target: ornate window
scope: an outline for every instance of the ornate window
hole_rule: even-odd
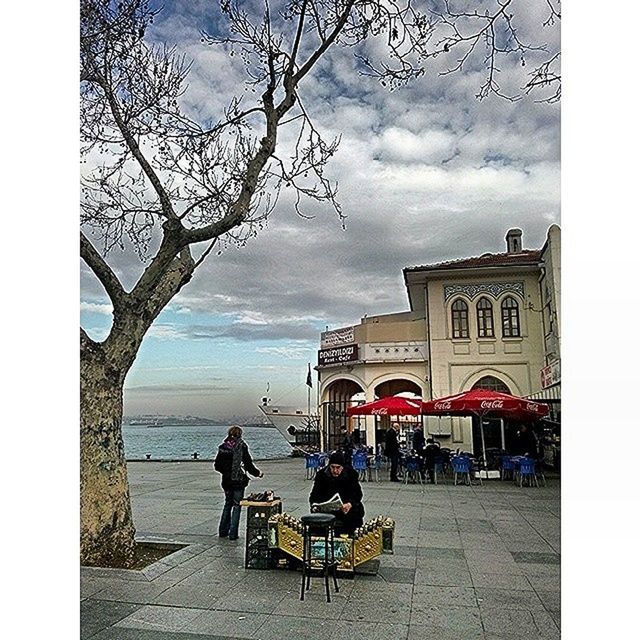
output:
[[[520,337],[520,332],[519,309],[517,301],[513,297],[509,296],[501,302],[502,324],[502,333],[503,337]]]
[[[452,305],[451,309],[452,319],[452,338],[469,338],[468,313],[468,305],[461,299],[457,299]]]
[[[493,311],[491,302],[486,297],[482,297],[478,302],[476,306],[477,317],[478,337],[494,337]]]
[[[473,385],[472,389],[483,389],[487,390],[496,391],[502,393],[510,394],[511,392],[508,386],[501,380],[493,376],[485,376]]]

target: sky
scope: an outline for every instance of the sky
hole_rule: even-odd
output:
[[[345,229],[330,207],[312,202],[305,209],[311,218],[297,216],[289,193],[284,191],[265,229],[243,247],[230,246],[220,255],[212,254],[158,318],[150,330],[125,381],[125,414],[172,414],[222,418],[255,416],[258,402],[268,389],[273,403],[306,405],[307,363],[316,364],[320,331],[357,324],[363,316],[409,310],[402,279],[402,268],[505,250],[505,233],[512,227],[522,228],[524,248],[541,248],[549,225],[560,222],[560,105],[542,103],[528,97],[514,103],[492,96],[480,101],[475,98],[480,82],[477,68],[440,78],[437,66],[427,75],[392,93],[373,79],[359,76],[350,50],[333,49],[300,91],[306,107],[325,139],[341,135],[340,147],[326,171],[339,185],[338,199],[346,216]],[[174,44],[194,61],[184,102],[189,112],[202,118],[215,117],[234,93],[243,93],[240,64],[225,53],[201,42],[200,29],[215,25],[210,2],[167,2],[150,37]],[[81,324],[93,339],[104,339],[110,326],[111,308],[104,292],[85,266],[81,265]],[[135,257],[125,252],[109,256],[124,281],[132,284],[141,266]],[[513,85],[518,65],[503,67],[504,85]],[[534,10],[525,23],[530,28],[540,21]],[[291,142],[291,131],[283,131],[283,148]],[[369,53],[380,54],[378,43],[369,44]]]
[[[6,61],[3,78],[6,95],[0,106],[4,123],[3,209],[5,213],[3,303],[3,403],[5,457],[3,469],[7,481],[19,489],[5,492],[5,510],[19,515],[20,536],[11,536],[7,569],[16,595],[7,608],[5,627],[22,626],[27,615],[32,629],[50,632],[51,621],[77,635],[80,595],[77,566],[79,522],[78,298],[86,304],[104,304],[104,300],[83,275],[80,289],[77,250],[78,193],[77,8],[73,3],[42,3],[36,14],[29,3],[14,3],[6,6],[5,23],[22,27],[8,29],[0,44]],[[615,310],[635,316],[637,283],[637,143],[636,34],[640,8],[631,4],[617,15],[589,8],[577,0],[563,1],[563,114],[562,137],[563,320],[562,631],[565,637],[604,637],[627,634],[637,625],[634,577],[638,574],[637,529],[626,525],[629,506],[638,502],[635,466],[618,466],[614,482],[585,482],[584,465],[604,443],[633,452],[640,447],[640,438],[633,399],[637,396],[640,343],[629,331],[615,331]],[[449,257],[502,249],[503,228],[484,234],[474,215],[466,214],[467,234],[454,217],[442,215],[449,226],[441,230],[426,213],[418,231],[406,243],[421,242],[417,263],[428,262],[435,253]],[[302,257],[317,255],[304,241],[290,259],[292,279],[305,266]],[[544,239],[543,227],[537,233],[521,210],[525,246],[536,246]],[[401,287],[383,288],[389,308],[407,308]],[[371,209],[360,208],[357,196],[351,206],[347,234],[357,218],[373,217]],[[239,290],[247,284],[219,266],[216,287],[235,282]],[[386,276],[400,285],[398,265],[412,264],[415,258],[399,255]],[[183,293],[198,297],[205,288],[206,276],[198,276]],[[49,571],[34,582],[32,570],[25,571],[25,557],[36,567],[47,566]],[[302,357],[290,382],[302,380],[307,359]],[[381,238],[369,255],[387,251],[388,236]],[[367,234],[348,241],[351,252],[368,239]],[[358,314],[344,318],[349,299],[336,323],[357,321]],[[42,544],[43,522],[56,524],[47,528],[47,545]],[[500,214],[500,199],[486,205]],[[97,330],[104,318],[95,315],[91,323]],[[431,113],[443,111],[446,102],[437,102]],[[359,288],[348,287],[348,295],[355,299]],[[481,108],[469,98],[464,107]],[[596,309],[599,325],[584,320],[593,318]],[[446,198],[458,198],[453,188]],[[35,601],[40,615],[32,616]],[[362,197],[374,187],[371,180]],[[551,215],[557,215],[557,196]],[[214,316],[222,318],[222,304]],[[447,102],[450,114],[457,106]],[[19,597],[28,589],[30,599]]]

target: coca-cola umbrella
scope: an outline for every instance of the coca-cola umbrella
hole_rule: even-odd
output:
[[[422,415],[449,416],[480,416],[481,435],[483,450],[483,455],[486,462],[486,453],[484,443],[484,430],[482,417],[507,418],[523,421],[531,421],[542,418],[548,414],[549,410],[547,405],[504,393],[483,389],[473,389],[461,393],[429,401],[422,402]]]
[[[410,399],[398,396],[388,396],[371,402],[354,406],[347,408],[347,416],[362,415],[392,415],[396,416],[413,415],[420,415],[422,412],[422,402],[420,398]]]

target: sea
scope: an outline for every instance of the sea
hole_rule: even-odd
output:
[[[160,426],[138,425],[125,425],[123,427],[123,436],[126,460],[194,460],[193,454],[198,453],[197,459],[210,460],[214,458],[218,447],[226,437],[229,426],[219,425],[178,425],[164,424]],[[290,445],[275,427],[243,427],[243,438],[247,443],[253,459],[273,459],[287,457],[291,451]]]

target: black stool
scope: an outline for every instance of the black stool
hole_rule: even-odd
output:
[[[334,557],[334,523],[336,519],[334,515],[317,513],[301,516],[303,544],[301,595],[300,599],[304,601],[304,592],[310,588],[310,581],[312,570],[319,568],[312,565],[312,536],[324,536],[324,554],[321,567],[325,582],[327,602],[331,602],[329,586],[329,569],[331,569],[336,593],[339,592],[336,571],[337,564]]]

